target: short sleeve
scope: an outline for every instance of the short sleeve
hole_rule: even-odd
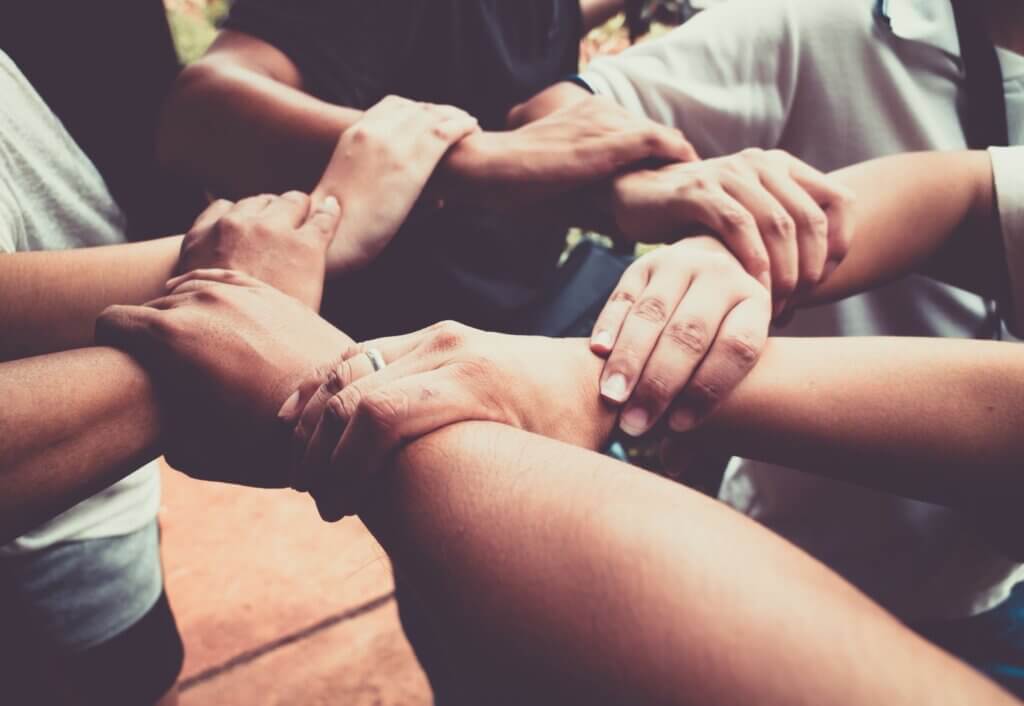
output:
[[[418,30],[428,5],[426,0],[237,0],[221,27],[253,36],[275,46],[293,61],[303,76],[305,90],[322,100],[365,110],[386,95],[388,86],[393,85],[396,74],[414,48]]]
[[[779,142],[796,89],[800,62],[800,17],[788,0],[733,0],[709,8],[669,34],[637,46],[617,56],[595,60],[581,78],[596,94],[608,96],[628,109],[682,130],[700,153],[707,156],[727,154],[748,147],[774,148]]]
[[[1011,147],[994,147],[989,150],[992,162],[995,192],[1010,280],[1010,291],[1013,303],[1011,320],[1006,323],[1016,336],[1024,336],[1024,146]]]
[[[21,250],[25,241],[24,226],[17,201],[7,184],[0,178],[0,253],[12,253]]]

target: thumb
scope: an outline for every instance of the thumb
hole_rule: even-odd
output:
[[[115,305],[104,310],[98,318],[95,327],[95,339],[97,344],[119,348],[141,359],[151,356],[157,348],[156,334],[166,313],[146,306]]]
[[[328,195],[322,200],[317,202],[315,206],[310,212],[302,228],[305,231],[329,242],[333,238],[339,224],[341,216],[341,208],[337,198],[332,195]]]
[[[666,126],[660,126],[654,146],[654,153],[651,157],[672,162],[689,162],[700,161],[700,157],[696,150],[680,130]]]

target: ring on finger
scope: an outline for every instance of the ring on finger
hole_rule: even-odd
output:
[[[381,352],[374,348],[369,348],[364,351],[364,353],[369,360],[374,371],[377,372],[384,369],[387,365]]]

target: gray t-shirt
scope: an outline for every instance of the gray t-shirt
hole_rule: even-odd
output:
[[[0,51],[0,253],[68,249],[124,242],[125,219],[97,170],[6,54]],[[41,550],[58,542],[122,535],[140,529],[155,518],[159,503],[159,475],[154,462],[0,549],[0,555]]]
[[[593,89],[632,110],[681,129],[704,157],[732,153],[749,146],[784,149],[824,171],[886,155],[917,150],[965,150],[966,144],[960,107],[964,104],[960,49],[951,4],[944,0],[731,0],[716,5],[666,36],[638,46],[619,56],[596,60],[582,77]],[[825,562],[905,621],[960,617],[980,613],[1000,603],[1024,576],[1024,567],[992,547],[978,531],[972,518],[935,505],[913,501],[768,464],[736,460],[726,476],[720,497]],[[900,335],[972,337],[981,327],[986,313],[981,298],[922,277],[910,277],[833,305],[803,311],[780,335]],[[1019,212],[1022,195],[1011,177],[1018,172],[1013,152],[995,152],[996,185],[1008,255],[1024,249],[1024,236],[1012,230],[1024,225]],[[1000,50],[1012,145],[1024,145],[1024,58]],[[1024,293],[1023,272],[1014,278],[1015,289]]]

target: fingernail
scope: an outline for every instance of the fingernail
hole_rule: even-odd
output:
[[[696,427],[698,421],[696,413],[692,410],[685,408],[681,408],[672,412],[669,418],[668,426],[672,431],[680,433],[690,431]]]
[[[592,339],[592,346],[600,349],[606,351],[610,350],[612,347],[612,335],[607,331],[602,330],[597,332]]]
[[[298,416],[299,411],[300,391],[296,390],[285,402],[277,414],[279,420],[286,424],[290,424],[294,423]]]
[[[340,211],[340,205],[337,199],[333,196],[327,196],[322,203],[319,209],[320,211],[333,214]]]
[[[650,424],[650,416],[642,407],[631,407],[624,412],[620,421],[620,425],[623,431],[632,436],[637,437],[643,435],[649,430]]]
[[[165,287],[168,291],[172,291],[179,285],[186,275],[179,275],[170,279],[166,282]]]
[[[625,377],[619,373],[615,373],[606,378],[602,384],[601,389],[601,394],[605,397],[612,401],[620,403],[625,401],[627,396],[627,382]]]

